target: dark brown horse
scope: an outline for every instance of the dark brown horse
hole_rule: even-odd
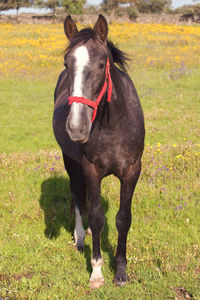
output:
[[[117,270],[113,281],[118,285],[123,285],[129,280],[126,271],[126,246],[127,236],[131,223],[131,203],[134,190],[140,174],[145,132],[143,114],[139,99],[135,88],[126,71],[127,56],[111,42],[107,40],[108,26],[104,17],[100,15],[93,29],[87,27],[79,32],[70,15],[65,19],[64,26],[65,34],[70,42],[64,58],[65,69],[61,74],[58,80],[55,92],[55,104],[53,122],[54,134],[62,150],[65,167],[70,178],[72,200],[75,204],[75,225],[74,236],[78,250],[83,251],[85,235],[82,220],[82,213],[88,193],[89,207],[89,225],[92,233],[93,245],[93,255],[91,261],[93,269],[90,280],[90,287],[95,288],[100,287],[105,282],[100,268],[103,263],[100,247],[100,237],[104,224],[104,214],[101,204],[101,182],[104,177],[113,174],[118,177],[121,183],[120,200],[120,207],[116,217],[116,224],[118,232],[118,243],[115,261]]]

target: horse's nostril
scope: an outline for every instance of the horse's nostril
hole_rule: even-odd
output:
[[[68,120],[67,125],[67,126],[71,133],[77,134],[78,133],[82,133],[83,131],[81,126],[79,126],[81,127],[77,126]]]
[[[67,126],[68,124],[68,129],[69,129],[71,133],[76,134],[80,133],[81,135],[84,131],[82,127],[80,128],[76,126],[72,126],[74,125],[70,122],[68,122]]]
[[[70,125],[70,122],[68,120],[66,126],[67,124],[67,126],[70,130],[71,132],[72,129]]]

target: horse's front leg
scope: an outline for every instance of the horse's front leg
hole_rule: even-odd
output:
[[[89,226],[91,230],[92,234],[93,246],[93,255],[91,261],[92,266],[93,270],[90,279],[90,288],[97,288],[101,287],[104,283],[104,279],[102,274],[101,269],[103,263],[103,259],[101,255],[100,244],[100,235],[104,225],[105,218],[103,210],[101,204],[101,195],[100,197],[101,189],[101,180],[94,165],[88,161],[86,157],[83,157],[82,164],[84,174],[86,183],[88,189],[89,207]]]
[[[70,178],[71,198],[72,204],[76,205],[75,206],[75,225],[74,234],[75,244],[78,250],[78,251],[83,252],[85,247],[84,248],[85,233],[82,220],[82,214],[86,205],[86,185],[85,183],[81,165],[67,156],[64,152],[63,154],[63,158],[66,170],[68,173]]]
[[[129,166],[122,178],[120,178],[121,182],[120,201],[120,208],[116,217],[116,224],[118,232],[118,243],[116,255],[115,260],[117,271],[114,280],[115,284],[119,286],[123,286],[129,279],[126,273],[126,266],[127,262],[126,255],[126,248],[127,236],[131,223],[131,205],[133,193],[138,179],[139,178],[141,165],[139,160],[136,164]]]

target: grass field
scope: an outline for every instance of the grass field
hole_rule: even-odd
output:
[[[117,234],[115,219],[119,205],[119,181],[113,176],[104,179],[102,186],[102,203],[106,216],[106,223],[102,236],[101,248],[104,260],[103,273],[106,283],[100,290],[90,290],[88,282],[91,271],[90,261],[92,248],[91,236],[86,237],[86,250],[84,254],[78,253],[74,248],[72,233],[74,220],[70,213],[70,202],[69,179],[64,169],[59,148],[55,141],[52,129],[53,93],[57,78],[63,67],[63,51],[67,44],[63,31],[62,25],[18,25],[0,24],[0,178],[0,299],[200,299],[200,178],[199,174],[200,164],[200,89],[199,85],[200,59],[200,26],[187,26],[144,24],[110,24],[110,38],[119,45],[121,49],[128,52],[132,57],[130,74],[138,91],[144,111],[146,127],[146,142],[142,172],[133,198],[132,213],[132,223],[127,242],[127,269],[131,282],[122,288],[116,287],[112,282],[114,275],[114,255],[116,250]]]

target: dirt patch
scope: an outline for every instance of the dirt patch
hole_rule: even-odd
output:
[[[182,287],[173,287],[172,290],[174,290],[175,294],[176,294],[175,299],[176,300],[182,300],[189,299],[187,300],[192,299],[193,299],[193,297],[191,293],[184,288]]]
[[[34,273],[33,272],[29,272],[27,273],[17,274],[13,274],[9,276],[1,274],[0,275],[0,281],[5,281],[9,283],[10,284],[11,279],[15,280],[16,281],[21,281],[23,278],[30,279],[33,277]]]
[[[185,21],[180,21],[181,14],[139,14],[137,20],[133,22],[129,18],[129,17],[125,15],[121,17],[117,17],[113,14],[109,15],[104,15],[109,23],[115,22],[122,23],[126,22],[135,23],[144,23],[171,24],[193,24],[192,20]],[[39,14],[31,14],[25,13],[27,14],[20,14],[17,19],[16,15],[0,15],[0,23],[9,23],[40,24],[63,23],[66,15],[62,14],[57,15],[54,17],[50,14],[41,15]],[[93,14],[94,15],[88,15],[72,15],[73,19],[77,22],[88,24],[92,24],[96,23],[97,15]]]

